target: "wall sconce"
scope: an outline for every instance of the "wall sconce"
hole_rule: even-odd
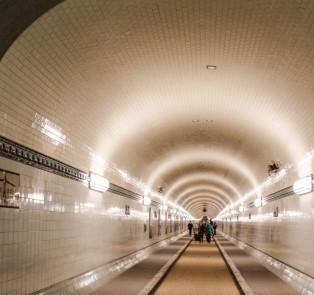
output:
[[[239,207],[239,211],[242,212],[243,212],[247,211],[247,207],[242,205],[242,206]]]
[[[109,180],[93,173],[90,173],[90,181],[89,183],[90,189],[97,190],[97,191],[104,192],[108,190],[109,186]]]
[[[293,184],[293,191],[297,194],[303,194],[307,193],[312,192],[313,188],[312,181],[312,175],[305,177],[297,181]]]
[[[254,202],[254,206],[256,207],[260,207],[266,204],[267,202],[261,198],[257,198]]]
[[[166,211],[168,208],[168,207],[165,203],[162,207],[162,210]]]
[[[143,204],[148,206],[149,205],[151,204],[151,199],[149,197],[145,196],[143,198]]]

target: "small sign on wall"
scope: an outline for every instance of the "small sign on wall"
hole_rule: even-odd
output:
[[[18,205],[19,197],[20,176],[19,174],[0,169],[0,207],[17,208],[19,208],[19,203]]]

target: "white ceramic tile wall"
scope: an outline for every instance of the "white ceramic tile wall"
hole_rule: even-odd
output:
[[[269,203],[259,208],[251,208],[245,212],[236,214],[227,222],[219,223],[219,229],[247,244],[285,263],[310,276],[314,276],[313,262],[314,260],[314,192],[302,195],[292,195]],[[265,196],[290,186],[297,180],[314,172],[313,160],[303,165],[299,165],[295,168],[290,170],[280,181],[276,182],[269,186],[261,192],[261,196]],[[273,211],[278,206],[278,217],[273,217]],[[247,203],[255,200],[256,196],[246,201]],[[251,219],[247,218],[251,212]],[[236,215],[240,218],[236,222]]]
[[[170,235],[165,235],[164,217],[161,221],[162,234],[158,237],[158,218],[152,218],[153,238],[149,239],[148,232],[148,216],[149,208],[137,202],[124,197],[107,192],[103,194],[90,190],[81,183],[62,177],[7,159],[0,157],[0,165],[3,169],[21,174],[20,199],[20,209],[14,209],[0,208],[0,294],[28,294],[93,269],[120,257],[131,253],[155,242],[163,239]],[[125,215],[125,205],[130,205],[131,215]],[[147,231],[144,233],[144,223],[147,224]],[[159,209],[152,207],[153,211]]]
[[[226,233],[263,252],[289,265],[310,276],[314,276],[313,262],[314,260],[314,230],[313,226],[314,222],[314,203],[313,192],[305,195],[294,195],[269,203],[262,207],[258,208],[253,208],[243,213],[238,213],[239,219],[237,222],[233,217],[231,221],[220,223],[218,228]],[[279,212],[279,217],[273,217],[273,209],[278,206]],[[251,219],[247,218],[251,212]]]
[[[216,149],[230,154],[249,170],[247,174],[238,173],[236,161],[232,166],[229,160],[223,167],[209,167],[226,174],[227,181],[239,185],[240,192],[251,189],[255,181],[247,182],[248,174],[258,181],[264,177],[267,163],[277,154],[284,164],[296,161],[312,148],[314,139],[312,130],[313,122],[312,86],[314,62],[312,49],[313,1],[246,1],[161,1],[151,0],[139,1],[67,0],[44,14],[23,32],[9,49],[0,64],[0,131],[1,135],[81,169],[110,175],[110,180],[119,185],[122,180],[108,168],[107,164],[113,163],[133,176],[146,182],[151,178],[156,177],[156,186],[171,183],[178,171],[171,162],[169,170],[159,175],[153,175],[165,156],[195,146],[195,154],[203,151],[212,156],[205,160],[202,152],[200,160],[193,160],[192,165],[200,161],[212,162]],[[208,72],[205,66],[209,61],[218,65],[218,71]],[[202,120],[196,125],[190,121],[196,116]],[[207,119],[215,121],[208,129]],[[183,176],[186,168],[180,164]]]
[[[230,241],[256,259],[261,264],[275,274],[292,287],[300,294],[305,295],[313,295],[314,285],[314,281],[313,277],[308,276],[304,273],[300,272],[284,263],[248,245],[222,232],[217,231]],[[248,293],[245,291],[245,294],[253,294],[250,289],[245,282],[241,282],[240,283],[243,290],[247,290]],[[234,274],[238,277],[238,271],[236,267],[234,270],[233,262],[229,261],[230,266],[236,273]],[[240,274],[239,280],[242,281],[243,279]],[[228,256],[225,252],[224,256],[227,255],[226,259],[228,260]],[[221,248],[222,252],[225,251]]]
[[[80,276],[67,280],[55,285],[40,293],[42,295],[76,294],[85,295],[91,294],[98,288],[105,283],[146,258],[153,253],[162,249],[175,241],[186,234],[186,232],[182,232],[169,238],[153,244],[141,250],[134,252],[131,254],[123,257],[110,263],[106,264],[101,267]],[[167,264],[173,260],[172,258]],[[186,245],[182,247],[185,248]]]

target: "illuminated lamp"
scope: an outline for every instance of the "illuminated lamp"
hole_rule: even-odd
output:
[[[242,212],[243,212],[247,211],[247,207],[242,205],[242,206],[239,207],[239,211]]]
[[[312,183],[312,175],[311,175],[296,181],[293,185],[293,191],[297,194],[303,194],[307,193],[312,192],[313,188]]]
[[[166,211],[168,208],[168,207],[165,203],[162,207],[162,210]]]
[[[259,198],[254,201],[254,206],[256,207],[260,207],[266,204],[266,201],[261,198]]]
[[[208,70],[216,70],[217,66],[213,65],[207,65],[206,68]]]
[[[150,205],[151,203],[151,199],[149,197],[145,196],[143,198],[143,204],[146,205]]]
[[[93,173],[90,173],[90,181],[89,186],[90,184],[90,189],[97,190],[97,191],[104,192],[108,190],[109,186],[109,180]]]

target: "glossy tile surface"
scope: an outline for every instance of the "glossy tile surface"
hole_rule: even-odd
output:
[[[40,4],[34,0],[18,5],[18,1],[2,0],[0,7],[0,35],[7,40],[15,32],[20,32],[0,60],[0,136],[82,171],[86,175],[91,172],[108,179],[110,183],[128,190],[141,197],[159,201],[170,209],[166,216],[159,207],[147,206],[108,192],[101,194],[68,179],[0,158],[0,168],[21,174],[21,208],[15,212],[0,208],[1,292],[5,294],[29,293],[89,270],[179,232],[184,226],[175,210],[180,206],[199,220],[205,211],[209,218],[215,218],[223,210],[227,210],[229,222],[224,221],[225,232],[312,276],[314,194],[293,195],[238,214],[243,198],[248,202],[293,186],[294,182],[314,173],[314,82],[314,0],[253,0],[247,1],[217,0],[81,0],[53,1],[57,6]],[[275,171],[267,171],[273,162],[280,167]]]
[[[253,255],[249,254],[245,251],[243,251],[243,245],[235,245],[224,237],[218,233],[218,234],[215,238],[228,256],[236,267],[239,272],[247,285],[251,291],[247,294],[266,295],[270,294],[279,295],[289,295],[306,294],[311,295],[311,289],[308,288],[312,286],[307,286],[307,289],[301,290],[298,288],[294,288],[289,284],[280,278],[277,273],[274,274],[265,267],[265,263],[261,263],[260,259],[255,259]],[[297,279],[296,277],[293,279]]]
[[[249,285],[255,294],[302,294],[310,295],[314,294],[314,279],[279,261],[240,241],[222,233],[222,235],[218,235],[217,238],[221,246],[226,252],[237,267],[248,285]],[[278,277],[282,280],[281,282]]]
[[[97,268],[118,258],[129,254],[182,231],[181,227],[177,226],[169,234],[165,234],[163,225],[159,236],[157,235],[158,227],[157,219],[153,215],[151,224],[153,237],[149,240],[149,207],[121,196],[107,192],[103,194],[89,189],[81,183],[0,157],[2,169],[20,173],[20,209],[14,209],[0,208],[0,239],[1,269],[0,278],[1,294],[28,294]],[[130,215],[125,215],[125,204],[130,206]],[[148,227],[144,233],[144,223]],[[153,210],[159,209],[152,206]],[[165,219],[161,219],[162,225]]]
[[[313,262],[314,260],[314,231],[313,227],[314,219],[314,212],[313,193],[303,195],[293,195],[268,204],[260,208],[252,208],[243,213],[238,213],[239,221],[233,216],[230,221],[219,222],[218,228],[224,232],[241,241],[289,265],[310,276],[314,276]],[[273,211],[277,206],[279,209],[278,217],[273,217]],[[248,218],[251,213],[251,219]]]

